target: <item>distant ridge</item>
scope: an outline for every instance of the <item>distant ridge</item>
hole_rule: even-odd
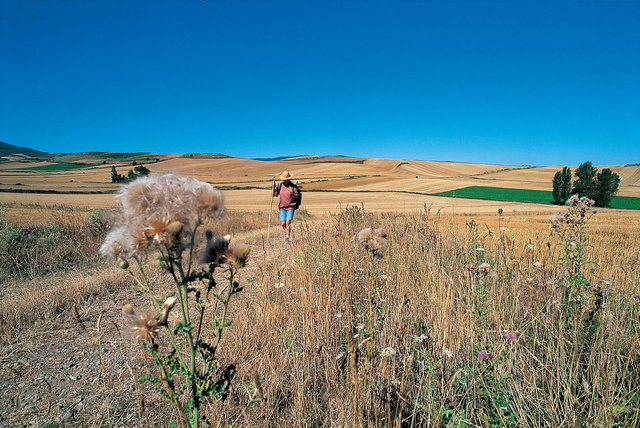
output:
[[[310,155],[303,154],[299,155],[283,156],[278,157],[264,158],[252,158],[252,160],[267,161],[274,161],[292,159],[306,157],[322,158],[327,157],[348,157],[350,156],[342,155]]]
[[[5,143],[0,141],[0,156],[21,155],[32,157],[50,157],[51,154],[24,147],[16,146],[11,144]]]
[[[307,155],[295,155],[291,156],[282,156],[278,157],[262,158],[253,158],[253,160],[264,161],[275,161],[289,159],[298,157],[309,156]]]

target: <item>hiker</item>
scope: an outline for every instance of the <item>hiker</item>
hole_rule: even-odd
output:
[[[284,180],[276,186],[276,178],[275,176],[273,180],[272,196],[279,196],[279,203],[280,221],[285,234],[285,239],[289,240],[290,234],[290,224],[293,218],[294,212],[300,205],[301,195],[300,189],[289,180],[294,176],[288,171],[283,171],[277,178],[279,180]]]

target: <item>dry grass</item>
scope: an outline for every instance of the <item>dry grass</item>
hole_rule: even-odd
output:
[[[230,397],[226,402],[210,401],[206,412],[216,426],[355,426],[396,426],[634,426],[640,422],[640,301],[632,296],[640,291],[640,217],[637,213],[604,211],[590,220],[587,277],[602,288],[604,301],[589,329],[584,328],[582,319],[565,315],[561,299],[561,280],[566,274],[561,262],[562,242],[549,226],[549,214],[524,215],[503,204],[505,215],[497,216],[495,206],[487,205],[487,215],[474,216],[475,228],[467,227],[468,216],[437,215],[437,208],[410,215],[371,212],[351,207],[309,223],[296,216],[293,243],[272,253],[239,277],[245,290],[233,304],[233,323],[223,338],[221,359],[239,365]],[[67,323],[74,318],[72,307],[100,306],[102,312],[118,311],[123,302],[105,301],[105,296],[131,285],[125,272],[107,266],[88,272],[86,268],[3,284],[0,323],[3,340],[11,342],[23,330],[53,323],[62,312]],[[226,220],[204,225],[217,233],[238,234],[263,228],[267,219],[267,211],[229,212]],[[379,259],[366,252],[355,239],[360,228],[384,226],[389,242]],[[51,218],[51,223],[77,222],[88,214],[34,208],[32,215]],[[467,266],[487,262],[497,274],[496,282],[473,272]],[[149,271],[160,295],[171,289],[156,269]],[[18,207],[6,211],[4,217],[29,218],[28,208]],[[120,423],[122,415],[115,412],[112,420],[99,419],[101,424]],[[239,205],[249,203],[233,193],[226,198]],[[132,369],[143,374],[145,365],[138,360]],[[515,344],[505,340],[507,333],[515,334]],[[273,240],[282,239],[273,227]],[[127,392],[135,401],[137,392]],[[478,358],[483,350],[489,358]]]
[[[3,285],[3,297],[0,303],[0,341],[9,340],[35,325],[44,325],[48,324],[52,327],[61,322],[56,318],[63,314],[67,317],[76,316],[71,310],[73,306],[79,307],[97,298],[104,298],[115,291],[130,287],[133,283],[116,268],[99,270],[62,273],[52,275],[27,281],[11,282]]]
[[[560,264],[561,248],[557,236],[550,234],[548,218],[509,219],[492,217],[491,225],[509,228],[490,235],[484,223],[472,231],[459,219],[359,214],[354,209],[328,221],[320,230],[305,230],[287,258],[263,268],[260,279],[237,311],[231,333],[225,342],[226,358],[240,363],[233,401],[212,404],[210,412],[220,424],[287,426],[351,426],[354,410],[361,426],[466,426],[508,425],[517,426],[636,425],[640,420],[638,370],[640,359],[640,303],[634,298],[640,278],[638,217],[623,218],[612,215],[596,215],[591,227],[589,260],[599,263],[588,266],[588,277],[601,286],[605,296],[594,333],[587,346],[580,325],[569,328],[565,323],[576,321],[563,315],[558,285],[565,272]],[[382,260],[373,260],[354,239],[358,230],[365,226],[385,226],[390,242]],[[468,271],[467,264],[487,261],[499,275],[495,283]],[[256,371],[265,401],[257,399]],[[349,350],[349,336],[353,336],[357,355]],[[511,332],[518,339],[513,344],[504,339]],[[620,234],[621,222],[633,223]],[[354,388],[359,388],[358,403],[354,403]],[[479,351],[487,351],[488,359],[479,358]]]

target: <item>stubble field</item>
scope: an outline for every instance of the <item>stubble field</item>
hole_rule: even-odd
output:
[[[251,246],[250,262],[237,273],[244,290],[231,302],[231,326],[224,332],[219,353],[220,362],[237,366],[227,399],[208,399],[202,408],[214,426],[631,426],[640,422],[640,372],[640,215],[634,211],[608,210],[586,214],[586,223],[551,228],[551,214],[563,208],[542,205],[463,200],[394,192],[416,182],[415,192],[448,190],[498,174],[508,175],[500,186],[543,179],[525,175],[531,170],[494,172],[497,166],[369,160],[354,164],[337,157],[324,165],[311,160],[269,163],[253,161],[176,159],[158,163],[152,171],[181,172],[223,186],[260,188],[226,190],[228,217],[206,223],[197,234],[195,252],[203,251],[205,227]],[[95,254],[116,217],[114,195],[1,193],[0,225],[2,244],[0,325],[2,329],[0,422],[4,425],[65,426],[129,426],[180,425],[179,416],[140,375],[154,368],[123,322],[120,307],[129,302],[142,311],[152,309],[146,296],[131,291],[132,279],[126,272]],[[305,189],[340,190],[352,192],[305,191],[303,204],[307,212],[295,216],[293,241],[285,244],[275,220],[266,241],[270,177],[285,168],[296,173]],[[3,171],[0,182],[4,188],[67,190],[79,188],[111,190],[108,166],[84,171],[21,173]],[[156,296],[164,295],[175,287],[151,255],[146,270]],[[359,243],[358,234],[364,228],[385,228],[387,244],[374,254]],[[625,182],[624,193],[638,196],[631,172]],[[162,332],[158,344],[164,351],[170,345]],[[181,317],[176,308],[170,322]]]

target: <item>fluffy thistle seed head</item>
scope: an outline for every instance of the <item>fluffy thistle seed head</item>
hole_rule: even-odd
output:
[[[147,313],[143,314],[137,314],[131,305],[127,304],[122,309],[123,315],[125,319],[125,323],[130,327],[137,340],[148,341],[158,336],[160,329],[160,324],[156,318],[152,315]]]
[[[168,218],[163,218],[154,221],[148,226],[144,228],[144,232],[143,232],[147,239],[152,241],[158,244],[162,243],[169,234],[168,227],[171,222]]]
[[[366,228],[359,231],[357,236],[358,240],[362,245],[372,237],[372,232],[370,228]]]
[[[387,237],[387,235],[386,230],[382,227],[381,227],[373,230],[373,234],[378,237],[386,239]]]
[[[245,266],[250,252],[249,246],[245,244],[238,244],[231,248],[227,257],[229,263],[236,268],[241,268]]]
[[[480,264],[478,267],[478,272],[485,275],[489,273],[491,269],[491,268],[490,264],[485,262],[485,263]]]
[[[363,246],[366,250],[370,251],[376,255],[378,251],[385,247],[387,243],[386,232],[384,228],[377,228],[373,230],[373,232],[371,228],[365,228],[360,231],[357,236],[358,240]]]

